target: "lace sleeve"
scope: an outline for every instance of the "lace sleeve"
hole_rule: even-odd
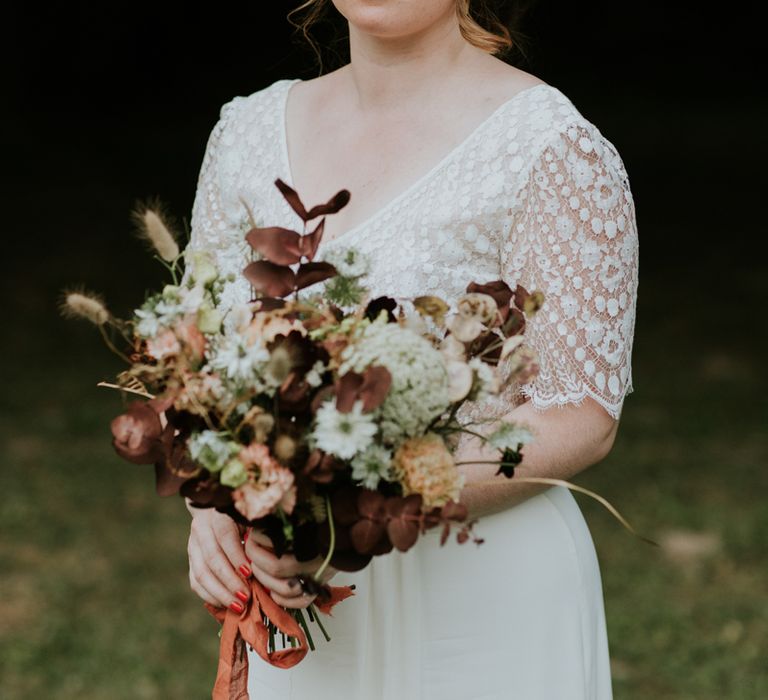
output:
[[[241,98],[236,98],[221,107],[219,118],[209,136],[198,178],[196,191],[191,214],[190,237],[185,250],[186,267],[184,281],[191,270],[189,252],[205,251],[211,255],[218,270],[225,275],[234,271],[232,263],[232,247],[230,238],[239,225],[231,202],[233,183],[227,186],[226,151],[233,137],[232,128],[236,106]]]
[[[631,359],[638,278],[638,243],[634,205],[625,168],[615,148],[590,122],[580,121],[547,140],[545,147],[535,159],[519,195],[501,250],[502,274],[511,286],[518,282],[531,291],[539,288],[547,297],[543,307],[527,328],[527,341],[538,352],[540,368],[537,378],[519,389],[539,409],[581,402],[588,396],[602,405],[611,416],[618,420],[625,395],[632,391]]]

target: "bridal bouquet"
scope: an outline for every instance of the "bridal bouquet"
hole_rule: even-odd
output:
[[[441,544],[455,531],[458,542],[479,541],[459,497],[464,482],[455,455],[461,433],[472,433],[499,451],[498,472],[510,478],[522,458],[521,449],[532,438],[525,428],[505,422],[486,436],[473,431],[456,417],[462,404],[501,391],[507,384],[528,382],[537,371],[536,358],[524,342],[525,322],[541,307],[543,295],[498,281],[469,281],[462,297],[448,300],[433,296],[371,298],[364,282],[368,261],[354,248],[334,252],[327,260],[315,260],[326,218],[346,205],[350,194],[343,190],[326,203],[307,210],[294,190],[279,180],[275,183],[303,223],[303,232],[252,225],[246,236],[254,257],[243,272],[253,291],[251,300],[224,310],[220,293],[233,280],[222,278],[206,252],[181,252],[161,215],[150,209],[139,214],[143,230],[170,273],[172,282],[148,297],[127,321],[114,317],[98,297],[75,291],[66,295],[65,310],[95,322],[108,346],[129,364],[109,386],[138,397],[111,424],[114,449],[130,463],[154,465],[159,494],[182,494],[196,507],[213,507],[268,535],[278,556],[289,551],[302,561],[325,557],[317,572],[301,581],[305,591],[319,595],[307,611],[281,609],[255,580],[250,604],[242,614],[212,610],[225,622],[222,661],[229,676],[244,654],[235,652],[239,638],[246,639],[268,662],[285,667],[298,663],[313,645],[308,622],[314,621],[325,634],[318,612],[326,612],[352,590],[322,583],[327,566],[346,571],[360,570],[376,556],[409,549],[427,529],[441,527]],[[322,293],[310,288],[324,281]]]

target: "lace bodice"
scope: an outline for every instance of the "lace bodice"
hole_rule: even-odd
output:
[[[436,294],[450,301],[461,295],[470,281],[485,282],[497,279],[544,291],[546,303],[527,329],[527,340],[538,352],[541,370],[535,381],[466,407],[465,416],[499,417],[524,397],[539,409],[580,402],[589,395],[618,419],[625,395],[632,390],[631,359],[638,276],[638,244],[634,204],[624,164],[615,148],[560,90],[545,83],[524,89],[499,107],[427,173],[362,223],[337,238],[321,242],[316,259],[331,247],[352,245],[369,255],[373,266],[365,282],[374,296]],[[190,248],[212,252],[222,273],[235,275],[222,296],[225,306],[249,299],[251,289],[241,273],[251,254],[242,234],[250,228],[249,209],[258,224],[299,228],[300,222],[273,184],[277,176],[292,185],[287,155],[284,115],[286,95],[294,80],[281,80],[262,90],[226,103],[210,136],[201,168],[192,214]]]

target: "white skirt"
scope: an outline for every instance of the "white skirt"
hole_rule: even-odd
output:
[[[486,540],[482,545],[456,543],[454,534],[443,548],[439,544],[439,528],[429,531],[409,552],[376,557],[365,570],[352,574],[341,572],[332,580],[337,585],[356,583],[356,595],[338,604],[331,617],[322,618],[332,640],[327,643],[315,625],[310,626],[317,649],[291,670],[271,668],[253,652],[249,652],[249,693],[251,700],[610,700],[612,696],[608,648],[600,571],[592,539],[578,504],[566,487],[556,486],[505,511],[479,519],[475,533]]]

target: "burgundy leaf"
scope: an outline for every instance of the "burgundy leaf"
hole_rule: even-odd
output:
[[[518,335],[524,332],[526,325],[524,313],[516,308],[509,308],[509,314],[501,328],[503,334],[507,337]]]
[[[179,390],[170,390],[159,396],[146,402],[148,406],[152,407],[158,415],[163,413],[169,409],[173,404],[178,395]]]
[[[338,460],[332,455],[324,452],[318,449],[314,449],[309,455],[304,467],[304,473],[317,483],[330,483],[333,479],[335,470],[338,465]]]
[[[410,549],[416,543],[419,533],[419,528],[418,523],[412,520],[407,520],[402,517],[390,519],[387,525],[387,533],[394,546],[400,551],[404,552]]]
[[[293,526],[293,551],[294,555],[298,561],[303,562],[310,561],[317,557],[321,552],[317,542],[316,523],[310,521]]]
[[[471,293],[482,293],[490,295],[496,301],[498,309],[501,315],[502,322],[507,318],[513,293],[507,283],[502,280],[498,280],[483,284],[472,282],[466,287],[466,292]]]
[[[421,494],[412,494],[406,497],[394,496],[386,499],[385,508],[386,506],[386,514],[391,518],[400,518],[404,516],[417,516],[421,514],[423,500]]]
[[[155,463],[156,491],[159,496],[164,497],[174,495],[178,493],[180,488],[184,482],[188,480],[189,476],[181,476],[174,473],[168,469],[164,459]]]
[[[323,235],[325,219],[323,218],[313,231],[301,237],[299,241],[300,252],[309,260],[312,261]]]
[[[363,411],[368,412],[373,410],[383,403],[391,388],[392,378],[391,374],[387,368],[383,366],[370,366],[362,373],[363,381],[358,391],[359,396],[362,400],[363,404]]]
[[[295,276],[293,270],[289,267],[280,266],[265,260],[250,263],[242,272],[248,280],[258,291],[271,297],[279,297],[289,295],[295,288]]]
[[[363,517],[375,520],[384,520],[385,516],[385,496],[377,491],[363,488],[359,490],[357,502],[357,509],[360,515]]]
[[[325,262],[311,262],[300,265],[295,275],[295,281],[294,285],[295,289],[302,289],[334,276],[338,273],[336,269],[332,264]]]
[[[284,299],[277,297],[264,296],[252,301],[258,302],[258,306],[253,309],[256,311],[270,311],[282,308],[285,306],[286,302]]]
[[[357,522],[359,518],[357,503],[358,495],[358,488],[350,485],[347,485],[334,492],[331,497],[331,503],[334,519],[336,523],[342,526],[350,526]]]
[[[397,302],[390,297],[384,296],[380,296],[370,301],[366,307],[365,313],[365,317],[371,320],[375,320],[382,309],[387,310],[388,322],[395,322],[396,318],[393,312],[397,306]]]
[[[258,252],[271,262],[280,265],[290,265],[301,261],[301,245],[302,237],[298,232],[280,227],[252,228],[246,235],[246,239],[252,248]]]
[[[190,499],[193,506],[202,508],[211,507],[223,508],[232,504],[232,493],[233,489],[222,485],[216,478],[196,478],[194,479],[189,479],[183,483],[180,489],[181,495]]]
[[[326,385],[318,390],[318,391],[313,398],[311,403],[310,408],[313,413],[316,413],[319,408],[325,400],[333,396],[334,392],[334,387],[330,385]]]
[[[282,410],[289,408],[295,410],[297,406],[303,405],[309,395],[310,385],[296,371],[291,371],[281,385],[279,389],[279,395],[282,406]]]
[[[370,554],[379,543],[386,533],[386,528],[383,522],[371,520],[367,518],[363,518],[354,524],[350,530],[350,534],[353,546],[356,551],[361,554]]]
[[[351,411],[356,400],[357,400],[360,389],[363,385],[364,381],[363,375],[353,371],[349,371],[337,380],[335,387],[336,399],[336,409],[343,414]]]
[[[346,206],[350,199],[350,193],[347,189],[342,189],[335,194],[332,198],[325,203],[312,207],[306,215],[306,220],[310,220],[318,216],[337,213],[341,209]]]
[[[291,207],[304,222],[308,220],[307,212],[296,191],[280,179],[279,178],[274,182],[283,196]]]
[[[440,546],[444,546],[450,534],[450,523],[446,522],[443,527],[440,538]]]
[[[134,401],[129,404],[126,412],[112,420],[110,426],[113,437],[112,444],[117,453],[124,459],[135,464],[151,464],[162,457],[163,451],[161,441],[163,430],[158,414],[153,407],[142,401]]]
[[[516,307],[521,310],[523,309],[526,301],[530,296],[530,294],[525,288],[520,285],[517,285],[514,291],[514,302]]]
[[[394,546],[388,536],[383,536],[379,541],[379,542],[370,553],[375,556],[379,556],[387,554],[393,550]]]
[[[343,550],[345,551],[336,550],[331,559],[331,566],[338,570],[348,572],[355,572],[364,569],[371,561],[373,555],[363,555],[358,553],[353,550]]]
[[[448,501],[442,508],[441,514],[444,519],[459,522],[466,520],[468,513],[468,509],[464,504],[453,501]]]

